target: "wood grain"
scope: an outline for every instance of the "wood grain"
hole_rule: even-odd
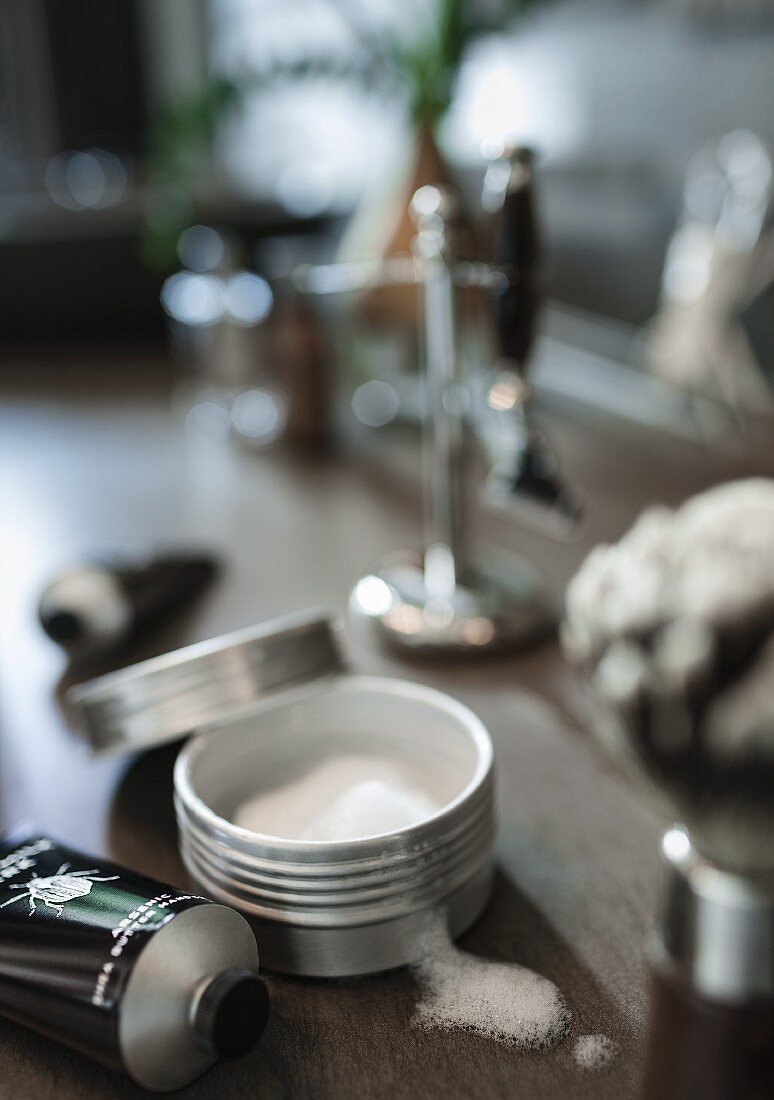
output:
[[[68,678],[60,655],[35,626],[36,596],[53,571],[86,553],[140,543],[195,544],[219,550],[227,561],[227,578],[198,607],[136,657],[309,606],[344,608],[352,581],[383,551],[420,542],[417,485],[362,459],[301,460],[280,453],[254,456],[192,440],[171,410],[168,375],[143,372],[130,362],[103,375],[69,366],[66,377],[42,384],[34,373],[5,383],[0,410],[3,624],[0,640],[0,810],[5,827],[31,822],[69,844],[174,882],[182,882],[171,803],[171,771],[175,750],[166,747],[131,760],[94,760],[68,727],[60,699]],[[637,1095],[646,999],[641,941],[658,908],[657,824],[604,762],[576,718],[578,689],[553,640],[522,655],[464,664],[415,664],[376,650],[367,636],[349,633],[348,650],[353,668],[419,679],[450,692],[477,710],[495,738],[499,773],[499,873],[492,905],[462,945],[480,955],[524,963],[558,983],[575,1017],[570,1039],[554,1052],[523,1054],[469,1034],[426,1033],[410,1025],[417,988],[407,972],[348,982],[310,982],[269,975],[274,1011],[264,1039],[248,1057],[216,1068],[186,1092],[194,1098],[423,1098],[506,1097],[510,1100],[620,1100]],[[715,481],[771,467],[759,460],[711,457],[691,446],[606,422],[584,423],[553,417],[554,438],[591,504],[587,530],[575,545],[550,544],[499,519],[480,517],[480,534],[531,554],[560,588],[594,541],[619,535],[646,502],[677,501]],[[0,1099],[4,1100],[127,1097],[143,1095],[132,1083],[19,1027],[0,1021]],[[571,1054],[575,1037],[598,1032],[613,1037],[621,1051],[612,1068],[599,1074],[580,1071]]]

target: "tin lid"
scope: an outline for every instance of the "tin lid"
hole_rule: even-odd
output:
[[[204,641],[142,662],[72,687],[66,697],[85,735],[95,751],[128,751],[156,746],[183,737],[205,723],[228,716],[276,691],[341,671],[344,666],[338,642],[339,627],[330,615],[312,610]]]

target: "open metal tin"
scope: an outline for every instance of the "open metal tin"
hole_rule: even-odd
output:
[[[489,898],[495,833],[492,744],[484,725],[468,708],[441,692],[400,679],[348,675],[342,656],[337,628],[329,616],[310,612],[209,641],[142,663],[71,689],[70,700],[80,714],[85,733],[96,750],[140,749],[190,735],[175,764],[175,800],[182,857],[195,883],[211,896],[242,911],[254,923],[265,967],[299,975],[339,977],[389,969],[413,961],[418,931],[428,910],[446,908],[452,934],[459,935],[479,916]],[[332,760],[353,750],[410,759],[417,774],[432,774],[436,791],[442,791],[440,808],[425,819],[392,832],[333,841],[290,839],[251,831],[234,824],[235,809],[258,788],[269,790],[314,761]]]

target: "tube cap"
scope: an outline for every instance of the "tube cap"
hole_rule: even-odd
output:
[[[239,968],[230,968],[214,976],[203,989],[195,1005],[193,1019],[194,1032],[198,1043],[219,1057],[236,1057],[250,1050],[264,1031],[270,1011],[269,993],[262,980],[252,971]]]

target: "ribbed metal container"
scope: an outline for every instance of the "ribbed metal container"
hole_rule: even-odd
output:
[[[412,683],[380,677],[336,675],[287,691],[201,729],[180,752],[175,771],[175,794],[182,855],[192,877],[209,895],[235,906],[253,919],[265,966],[293,974],[327,977],[372,973],[405,964],[415,957],[417,936],[426,912],[440,906],[447,908],[452,934],[458,935],[479,916],[488,899],[492,875],[494,835],[493,751],[487,730],[471,711],[443,693]],[[428,819],[391,833],[335,842],[284,839],[239,828],[231,819],[238,805],[253,794],[258,784],[267,791],[287,760],[375,750],[399,760],[408,759],[445,791],[446,803]]]
[[[183,859],[200,889],[244,912],[254,924],[265,966],[299,975],[344,976],[385,970],[412,961],[424,914],[436,907],[446,907],[452,934],[460,934],[478,917],[487,902],[491,885],[495,831],[492,744],[484,727],[471,711],[446,695],[420,685],[386,678],[346,676],[337,623],[324,613],[311,611],[252,627],[152,659],[72,688],[67,697],[88,741],[97,753],[136,750],[192,735],[175,765],[175,795]],[[416,825],[387,834],[337,842],[299,841],[250,832],[232,823],[237,807],[259,790],[278,789],[294,768],[347,753],[384,755],[398,763],[410,761],[414,775],[443,802],[441,809]]]

